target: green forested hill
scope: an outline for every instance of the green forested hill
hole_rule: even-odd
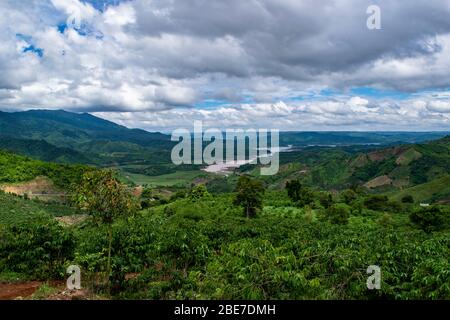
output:
[[[63,111],[37,110],[9,113],[0,111],[0,149],[7,150],[19,154],[46,161],[62,163],[76,163],[94,165],[105,167],[111,166],[115,167],[130,164],[170,164],[170,151],[174,143],[170,140],[170,136],[159,133],[152,133],[138,129],[130,129],[86,113],[80,114]]]
[[[0,150],[5,150],[14,153],[45,161],[49,161],[61,163],[96,163],[100,161],[99,157],[93,154],[83,153],[69,148],[57,147],[43,140],[20,139],[2,136],[4,137],[0,137]]]
[[[29,181],[39,176],[45,176],[51,179],[57,187],[66,188],[79,180],[83,172],[87,170],[93,170],[89,167],[81,165],[66,165],[47,162],[32,159],[27,157],[21,156],[0,150],[0,183],[15,183]]]
[[[340,189],[347,188],[353,185],[364,185],[370,189],[377,191],[399,190],[431,182],[450,174],[450,135],[441,139],[420,144],[406,144],[385,148],[373,148],[369,151],[367,147],[340,147],[336,148],[324,147],[309,147],[294,152],[280,153],[280,171],[276,176],[268,177],[263,177],[272,187],[282,187],[287,179],[297,178],[311,186],[324,189]],[[251,167],[246,169],[252,170],[255,174],[260,171]],[[438,188],[447,186],[434,183]],[[439,194],[440,190],[434,190]]]
[[[171,141],[170,137],[159,133],[152,133],[138,129],[129,129],[114,123],[91,115],[86,113],[80,114],[68,112],[60,110],[56,111],[44,110],[30,110],[32,111],[10,113],[4,112],[0,112],[0,135],[9,136],[16,138],[35,139],[43,139],[57,146],[68,147],[76,147],[77,144],[93,140],[126,141],[148,147],[153,146],[162,146]]]
[[[303,146],[327,146],[334,145],[338,146],[359,145],[382,145],[391,144],[414,143],[420,143],[441,138],[449,134],[449,132],[328,132],[322,131],[324,132],[280,132],[280,144],[284,146],[287,145],[293,145],[298,147]]]
[[[441,201],[450,202],[450,175],[445,175],[431,181],[398,191],[394,191],[392,194],[392,199],[397,201],[401,201],[403,197],[408,196],[412,196],[415,201],[418,202],[433,203],[437,201]]]

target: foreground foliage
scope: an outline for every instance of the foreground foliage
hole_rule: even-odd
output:
[[[73,258],[75,243],[72,233],[68,230],[62,227],[49,215],[42,213],[35,216],[18,224],[6,226],[0,224],[0,271],[5,272],[14,272],[26,275],[35,279],[50,279],[59,278],[65,274],[65,267],[66,262]]]
[[[137,201],[124,185],[120,183],[116,177],[114,172],[109,169],[104,171],[94,171],[85,173],[82,178],[81,182],[74,191],[73,200],[76,205],[82,210],[86,211],[90,215],[96,223],[106,225],[108,230],[108,241],[107,250],[108,254],[106,272],[106,278],[108,283],[111,272],[112,230],[112,224],[118,217],[125,217],[134,213],[138,208]]]
[[[312,213],[307,209],[278,207],[269,201],[270,209],[252,219],[245,219],[240,209],[232,206],[233,197],[225,195],[200,203],[194,203],[187,199],[144,211],[136,217],[121,220],[114,224],[113,251],[113,269],[116,274],[115,293],[118,298],[181,299],[443,299],[450,297],[450,268],[449,255],[450,239],[448,230],[438,232],[426,233],[409,224],[407,214],[393,214],[387,220],[384,213],[364,209],[360,215],[351,215],[346,225],[335,224],[317,219],[316,214],[320,209],[313,210],[312,219],[308,215]],[[102,271],[102,263],[106,229],[86,225],[77,231],[78,246],[76,262],[83,266],[83,270]],[[382,271],[382,290],[369,291],[366,286],[367,275],[366,270],[369,265],[379,265]],[[138,274],[133,279],[125,280],[124,274]]]
[[[339,197],[324,193],[314,193],[315,202],[303,207],[290,199],[285,191],[266,191],[261,201],[261,208],[251,220],[244,215],[242,206],[234,205],[236,194],[210,195],[199,197],[174,198],[168,203],[157,205],[133,215],[114,214],[111,221],[109,213],[104,212],[108,223],[96,223],[93,218],[71,228],[62,228],[48,215],[39,215],[25,223],[0,224],[0,273],[20,273],[32,278],[54,279],[64,275],[64,266],[76,264],[82,268],[83,286],[99,292],[104,289],[96,285],[97,276],[106,273],[111,275],[110,293],[113,298],[126,299],[450,299],[450,237],[448,207],[439,207],[438,213],[439,228],[425,228],[435,225],[436,210],[433,206],[426,210],[414,207],[410,203],[394,206],[384,198],[346,193]],[[366,288],[367,268],[370,264],[381,267],[381,289],[371,291]],[[115,199],[114,193],[105,192],[99,199]],[[205,194],[203,186],[195,194]],[[94,176],[88,181],[97,181]],[[96,184],[96,192],[101,192]],[[345,201],[349,204],[334,201]]]

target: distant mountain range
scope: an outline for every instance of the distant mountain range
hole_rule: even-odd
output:
[[[0,134],[4,136],[11,136],[15,138],[34,139],[41,139],[57,146],[70,147],[74,147],[83,142],[104,140],[113,141],[124,141],[138,144],[146,147],[157,145],[161,141],[169,141],[170,137],[160,133],[152,133],[139,129],[130,129],[86,113],[81,114],[68,112],[60,110],[56,111],[44,110],[33,110],[31,111],[9,113],[5,112],[0,112]]]
[[[65,111],[36,110],[21,112],[0,112],[0,149],[45,161],[72,164],[76,163],[93,165],[101,167],[113,167],[136,174],[155,175],[183,170],[199,169],[192,166],[176,167],[171,163],[170,154],[175,142],[170,141],[170,135],[149,132],[139,129],[131,129],[86,113],[73,113]],[[299,153],[285,154],[282,158],[288,157],[287,162],[298,161],[309,165],[318,160],[314,176],[314,184],[340,184],[351,181],[366,182],[383,172],[389,173],[378,168],[383,161],[375,164],[368,160],[368,167],[360,168],[354,165],[367,160],[351,163],[339,160],[346,146],[361,146],[361,152],[393,146],[420,143],[445,137],[449,132],[280,132],[280,146],[290,145],[300,148],[311,146],[341,146],[340,151],[314,152],[303,150]],[[420,163],[424,162],[429,152],[418,146],[415,150],[424,156]],[[411,151],[403,156],[415,157],[418,153]],[[417,174],[412,174],[412,179],[419,179]],[[422,174],[421,183],[426,180]],[[372,184],[382,183],[384,181],[376,181]]]
[[[79,149],[83,152],[92,151],[85,145],[90,145],[92,150],[97,152],[95,141],[100,142],[109,141],[108,152],[119,151],[131,147],[136,150],[135,145],[146,148],[166,148],[173,145],[169,135],[155,132],[150,132],[140,129],[130,129],[107,120],[99,118],[87,113],[74,113],[61,110],[54,111],[50,110],[32,110],[23,112],[0,112],[0,136],[18,139],[37,140],[43,140],[57,147]],[[339,145],[372,144],[415,143],[437,139],[449,134],[449,132],[280,132],[280,142],[282,146],[292,145],[296,146],[319,145]],[[120,144],[117,151],[110,142],[124,142],[129,145]]]
[[[170,140],[170,136],[160,133],[153,133],[138,129],[130,129],[86,113],[79,114],[60,110],[56,111],[44,110],[32,110],[34,111],[16,112],[12,113],[0,112],[0,148],[28,156],[47,161],[103,165],[120,163],[123,157],[133,160],[138,153],[138,158],[154,159],[160,162],[162,157],[166,163],[173,144]]]
[[[93,160],[94,155],[90,155],[88,156],[80,152],[70,148],[56,146],[51,144],[44,140],[21,139],[8,136],[0,136],[0,149],[9,151],[17,154],[24,155],[40,160],[64,163],[88,163],[97,162]]]
[[[291,145],[299,147],[308,146],[337,146],[360,145],[390,145],[408,143],[420,143],[441,138],[450,134],[450,132],[340,132],[336,131],[328,132],[284,132],[280,133],[280,144],[283,146]]]
[[[276,176],[264,178],[270,187],[282,188],[287,179],[299,178],[307,185],[325,189],[339,189],[357,185],[364,185],[375,192],[393,192],[392,196],[399,197],[404,194],[412,194],[419,200],[441,201],[450,199],[450,190],[447,183],[450,176],[450,137],[447,132],[280,132],[281,146],[294,145],[292,152],[281,153],[280,158],[281,164],[280,171]],[[170,136],[160,133],[153,133],[138,129],[131,129],[91,115],[57,111],[40,110],[14,113],[0,112],[0,149],[20,155],[48,162],[56,162],[64,164],[86,164],[102,167],[113,167],[119,169],[124,175],[156,176],[181,171],[199,170],[199,166],[174,166],[170,159],[171,150],[175,143],[170,140]],[[59,184],[63,185],[78,168],[67,166],[53,166],[3,152],[0,161],[3,171],[2,182],[19,181],[42,174],[53,177],[55,181],[62,180]],[[59,172],[67,172],[61,180]],[[245,172],[247,168],[243,167],[241,171]]]

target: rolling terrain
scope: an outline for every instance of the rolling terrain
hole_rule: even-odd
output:
[[[16,298],[23,292],[33,299],[51,299],[55,297],[68,297],[61,285],[67,265],[77,264],[83,270],[85,290],[76,298],[91,299],[422,299],[444,299],[450,297],[448,247],[450,220],[448,202],[450,198],[450,136],[428,141],[434,134],[399,134],[410,140],[396,144],[397,134],[389,135],[389,141],[368,143],[371,133],[299,134],[288,137],[299,144],[294,150],[280,154],[281,167],[278,175],[263,177],[253,165],[242,166],[228,176],[207,173],[194,166],[174,167],[164,156],[170,145],[165,137],[148,147],[140,139],[148,139],[146,132],[122,141],[110,133],[130,130],[82,116],[71,120],[69,114],[56,112],[55,117],[70,134],[57,128],[54,135],[35,126],[33,135],[13,138],[1,131],[0,160],[0,207],[0,287],[6,298]],[[127,195],[126,202],[136,209],[130,216],[118,211],[114,220],[103,223],[96,219],[97,210],[78,206],[77,201],[100,191],[101,210],[116,209],[107,202],[110,183]],[[366,267],[375,263],[384,270],[382,290],[375,292],[366,292]],[[78,188],[93,180],[103,167],[117,169],[120,176],[99,187]],[[33,193],[58,193],[66,195],[65,201],[41,201]],[[239,200],[246,199],[259,206],[251,218]],[[99,283],[108,265],[112,265],[110,289]],[[244,193],[236,187],[247,177],[251,188]],[[297,193],[290,193],[286,182],[296,182]],[[106,263],[108,242],[111,249],[111,264]],[[319,146],[300,145],[307,141],[321,142]],[[120,193],[112,193],[111,203],[115,204]],[[103,124],[107,133],[94,134]],[[374,140],[386,139],[386,135],[374,134]],[[83,129],[75,134],[77,120]],[[430,207],[421,207],[420,203],[429,203]]]
[[[415,190],[429,190],[421,194],[417,199],[423,201],[437,201],[449,199],[448,185],[445,180],[450,171],[450,136],[439,139],[418,144],[404,144],[388,147],[379,146],[314,147],[307,147],[291,152],[280,154],[280,171],[276,176],[260,177],[273,189],[282,189],[286,181],[292,179],[299,179],[305,184],[318,189],[339,190],[356,186],[362,186],[370,192],[377,193],[387,193],[397,199],[396,193],[406,195],[410,189],[416,195]],[[243,166],[238,171],[258,175],[258,170],[252,166]]]

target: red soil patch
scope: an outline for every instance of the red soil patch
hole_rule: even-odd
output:
[[[30,281],[32,282],[16,283],[0,283],[0,300],[13,300],[20,297],[25,298],[30,296],[38,289],[42,282],[36,281]]]
[[[407,149],[404,147],[394,147],[388,149],[380,150],[369,153],[368,156],[371,161],[377,162],[382,161],[392,156],[397,156],[399,155]]]

